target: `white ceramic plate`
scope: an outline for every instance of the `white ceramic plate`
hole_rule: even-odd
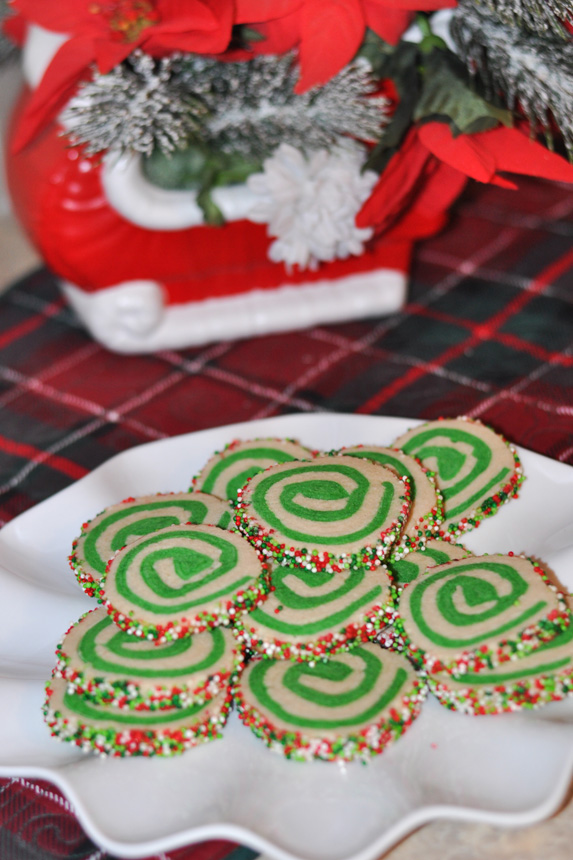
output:
[[[87,756],[51,738],[41,716],[44,680],[50,676],[55,645],[68,625],[94,603],[80,591],[65,559],[84,519],[128,495],[186,489],[190,478],[215,450],[237,437],[293,436],[309,446],[326,449],[362,442],[388,444],[416,420],[324,414],[286,416],[190,434],[137,447],[117,456],[75,484],[10,522],[0,533],[0,775],[50,779],[67,795],[88,835],[103,848],[120,857],[139,857],[210,838],[224,838],[251,846],[278,860],[372,860],[409,832],[431,819],[446,817],[516,826],[540,821],[558,809],[567,792],[573,767],[573,699],[531,713],[478,718],[451,713],[431,699],[407,735],[369,766],[289,762],[272,753],[232,716],[223,739],[169,760],[113,760]],[[524,552],[541,557],[567,587],[573,586],[572,468],[527,451],[520,451],[527,479],[519,496],[464,541],[469,548],[481,552]]]

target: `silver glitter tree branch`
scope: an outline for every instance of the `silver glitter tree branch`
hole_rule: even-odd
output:
[[[177,75],[188,89],[203,99],[210,115],[204,127],[204,139],[220,151],[258,158],[266,157],[282,143],[287,143],[305,152],[340,144],[349,136],[364,140],[377,140],[386,121],[387,99],[371,95],[375,88],[368,63],[362,61],[349,65],[324,86],[301,95],[293,93],[299,72],[291,54],[280,57],[260,56],[247,63],[224,63],[202,58],[183,59]]]
[[[517,28],[505,26],[493,16],[479,10],[466,0],[456,9],[451,27],[452,35],[471,72],[479,74],[491,97],[502,92],[508,107],[513,110],[521,108],[535,129],[541,127],[551,145],[553,121],[562,135],[570,157],[573,161],[573,43],[525,33]]]
[[[573,5],[572,0],[473,0],[476,6],[486,7],[497,15],[502,22],[510,26],[520,27],[539,34],[553,33],[566,38],[570,35],[562,24],[566,22],[573,23]]]
[[[108,74],[102,75],[96,72],[92,81],[82,85],[61,114],[60,121],[73,144],[85,144],[87,154],[94,154],[106,149],[119,154],[129,151],[150,155],[156,147],[166,154],[185,146],[191,136],[197,132],[207,110],[201,101],[174,84],[171,71],[172,59],[157,61],[140,51],[135,51],[127,63],[118,66]]]

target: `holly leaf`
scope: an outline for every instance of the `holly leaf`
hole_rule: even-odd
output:
[[[449,51],[434,49],[424,59],[423,68],[422,89],[413,116],[414,121],[425,122],[440,120],[448,122],[454,136],[484,131],[497,127],[500,123],[508,127],[513,127],[513,117],[510,111],[485,100],[471,85],[469,77],[465,67],[454,54]]]

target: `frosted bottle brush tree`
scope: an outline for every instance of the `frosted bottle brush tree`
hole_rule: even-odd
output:
[[[573,6],[570,0],[474,0],[477,6],[492,13],[506,25],[517,27],[543,35],[552,33],[566,39],[570,36],[567,24],[573,25]]]
[[[213,59],[177,54],[157,62],[139,50],[106,75],[96,73],[93,79],[81,85],[59,118],[72,143],[83,145],[89,155],[106,150],[112,156],[132,151],[145,155],[144,170],[149,179],[166,188],[195,188],[207,221],[222,224],[222,216],[209,194],[213,187],[245,180],[249,175],[262,170],[265,159],[270,158],[282,143],[294,147],[307,157],[320,150],[357,149],[357,140],[368,142],[377,140],[387,119],[388,99],[376,92],[378,88],[367,59],[357,58],[326,84],[299,95],[294,92],[299,73],[294,51],[282,56],[260,56],[245,62],[221,62]]]
[[[90,155],[107,150],[118,155],[131,151],[150,156],[157,149],[166,155],[181,148],[199,131],[207,110],[203,102],[178,84],[172,73],[173,61],[169,58],[157,60],[137,49],[126,61],[105,75],[95,72],[92,80],[82,85],[60,115],[60,120],[71,142],[85,145],[85,152]]]
[[[498,99],[517,115],[524,115],[530,123],[532,135],[539,131],[545,135],[548,146],[552,147],[562,139],[569,156],[573,160],[573,42],[564,25],[573,20],[573,3],[569,2],[495,2],[472,3],[468,0],[462,0],[453,17],[451,29],[453,38],[471,73],[490,99]],[[489,12],[490,5],[496,10]]]

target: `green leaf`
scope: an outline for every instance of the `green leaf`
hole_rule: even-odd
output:
[[[216,176],[214,184],[217,186],[224,186],[244,183],[249,176],[262,170],[262,164],[257,161],[247,160],[239,156],[226,156],[225,160],[221,159],[222,164]]]
[[[432,31],[429,19],[425,14],[419,13],[416,17],[416,22],[421,31],[422,37],[420,44],[420,50],[422,54],[429,54],[436,48],[442,50],[448,50],[446,42]]]
[[[371,29],[367,29],[361,46],[356,56],[367,60],[372,68],[373,77],[380,79],[388,76],[381,73],[388,57],[394,53],[395,48],[387,43],[382,39]]]
[[[385,128],[380,140],[371,152],[364,169],[381,173],[392,156],[400,146],[412,123],[413,117],[420,91],[419,67],[419,49],[417,44],[401,41],[391,54],[386,55],[379,68],[379,77],[392,80],[398,92],[399,100],[391,120]]]
[[[223,226],[225,222],[223,214],[212,198],[211,193],[213,185],[209,185],[201,189],[197,196],[197,203],[203,214],[205,223],[211,226]]]
[[[199,146],[190,145],[183,149],[169,154],[161,152],[157,147],[150,157],[142,159],[142,167],[144,175],[151,183],[167,190],[180,189],[194,189],[199,188],[202,182],[202,176],[206,162],[206,154]]]
[[[454,135],[474,133],[496,127],[500,122],[509,127],[513,126],[513,117],[510,111],[486,101],[471,85],[468,74],[464,66],[452,52],[435,49],[423,61],[423,83],[421,93],[413,115],[415,121],[425,122],[439,120],[448,122]]]
[[[265,36],[259,31],[247,25],[238,25],[241,29],[241,34],[245,42],[260,42],[265,41]]]
[[[250,50],[251,43],[258,43],[264,41],[266,37],[257,30],[246,24],[233,25],[231,39],[228,46],[228,50]]]

